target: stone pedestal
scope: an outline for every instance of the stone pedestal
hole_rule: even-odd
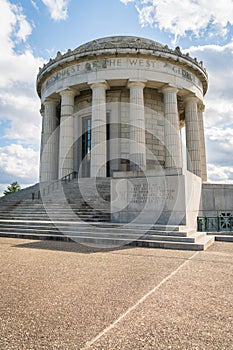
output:
[[[201,179],[192,173],[188,172],[178,174],[174,172],[174,175],[164,176],[162,175],[122,178],[111,179],[111,194],[112,198],[111,209],[112,221],[115,222],[127,223],[148,224],[173,225],[183,225],[195,229],[197,225],[197,218],[199,209],[201,192]]]

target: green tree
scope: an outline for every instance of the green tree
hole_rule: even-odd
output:
[[[21,188],[17,181],[15,182],[14,182],[7,187],[7,190],[4,191],[4,195],[8,195],[19,191]]]

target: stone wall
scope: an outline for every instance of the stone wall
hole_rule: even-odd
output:
[[[165,158],[164,147],[164,114],[163,95],[157,92],[157,90],[145,87],[144,92],[146,140],[147,166],[148,170],[154,169],[157,165],[164,167]],[[130,92],[128,88],[124,87],[117,87],[107,91],[107,112],[109,112],[111,118],[116,109],[119,114],[118,122],[120,123],[119,130],[119,148],[120,158],[125,160],[129,159],[129,149],[130,127],[129,121],[130,109]],[[75,171],[78,171],[78,165],[81,161],[81,143],[82,125],[80,116],[86,116],[91,115],[92,95],[90,90],[81,93],[75,100],[74,112],[75,116],[75,134],[78,134],[78,140],[75,144],[76,153],[75,162]],[[118,168],[114,165],[114,170],[126,170],[127,166],[123,163]],[[117,121],[114,119],[113,123]],[[112,125],[111,127],[116,127]]]
[[[14,201],[31,200],[35,199],[33,200],[39,199],[38,196],[38,195],[40,188],[38,183],[34,185],[21,190],[15,193],[13,193],[9,195],[4,196],[0,198],[0,204],[1,202],[10,201]]]
[[[202,194],[200,207],[199,216],[215,217],[220,215],[224,213],[231,213],[233,216],[233,185],[225,184],[202,184]]]
[[[159,165],[164,166],[165,161],[164,146],[164,107],[162,94],[158,93],[155,89],[146,88],[144,92],[145,112],[146,141],[147,151],[147,170],[153,169],[155,165]]]

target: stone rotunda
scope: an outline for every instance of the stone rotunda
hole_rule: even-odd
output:
[[[141,223],[184,224],[195,227],[199,208],[202,182],[207,180],[203,117],[203,98],[208,88],[208,77],[202,63],[181,52],[179,47],[173,50],[152,40],[127,36],[115,36],[92,41],[64,54],[60,53],[40,70],[37,79],[37,90],[41,100],[42,127],[41,146],[40,183],[48,183],[65,178],[71,174],[75,174],[80,178],[111,178],[111,208],[112,220],[118,222],[130,222],[134,220]],[[182,147],[182,131],[185,127],[186,141]]]
[[[80,172],[79,177],[101,177],[112,176],[114,172],[134,170],[152,170],[159,166],[165,169],[183,168],[181,135],[180,131],[184,125],[186,130],[187,169],[206,182],[206,163],[203,124],[203,97],[206,93],[208,82],[207,74],[201,62],[181,53],[178,47],[173,50],[154,41],[142,38],[117,36],[94,40],[62,55],[59,51],[56,58],[41,68],[37,78],[37,90],[41,99],[43,122],[41,142],[41,153],[40,182],[47,182],[59,179],[73,172]]]
[[[203,120],[204,105],[203,100],[208,87],[208,76],[202,63],[181,52],[178,46],[175,50],[152,40],[129,36],[116,36],[94,40],[64,54],[59,53],[39,70],[37,78],[37,91],[41,101],[42,126],[40,168],[40,182],[17,193],[0,198],[0,235],[7,237],[29,237],[37,239],[70,240],[97,247],[117,247],[129,244],[145,247],[200,250],[205,249],[214,242],[214,235],[207,236],[206,232],[220,232],[215,239],[230,241],[233,224],[233,186],[226,184],[211,184],[207,182],[205,144]]]

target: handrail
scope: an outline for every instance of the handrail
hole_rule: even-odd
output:
[[[61,178],[61,181],[65,182],[69,182],[74,179],[77,178],[78,173],[74,171],[74,172],[68,174]]]
[[[62,177],[62,178],[49,183],[41,184],[40,185],[40,189],[37,193],[37,196],[36,193],[32,193],[32,200],[39,199],[41,199],[41,189],[42,191],[42,197],[46,195],[46,194],[48,195],[54,191],[54,190],[59,188],[59,187],[63,182],[66,183],[71,181],[72,180],[77,178],[78,177],[78,173],[74,171]]]

